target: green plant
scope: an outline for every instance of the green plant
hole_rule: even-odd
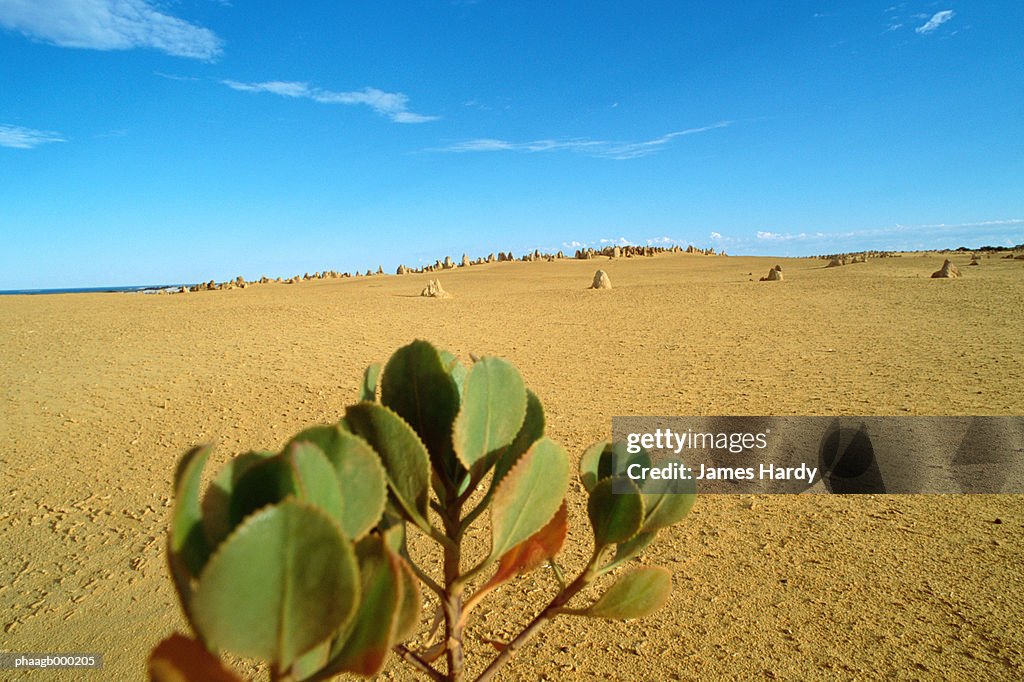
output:
[[[637,556],[662,529],[684,518],[695,501],[692,485],[684,494],[646,494],[624,479],[625,493],[613,492],[613,457],[649,460],[647,453],[629,455],[617,445],[601,442],[584,452],[578,469],[586,492],[595,545],[586,566],[570,581],[555,560],[567,534],[566,494],[570,483],[570,463],[562,447],[546,436],[542,405],[509,362],[489,356],[475,361],[468,370],[451,354],[420,340],[398,350],[383,369],[371,365],[364,374],[360,402],[348,407],[338,424],[310,428],[294,436],[279,453],[249,452],[226,463],[200,500],[200,479],[211,448],[199,447],[182,457],[175,479],[175,502],[168,542],[169,564],[180,601],[197,639],[175,635],[157,646],[149,660],[152,679],[238,679],[215,657],[221,650],[269,662],[271,680],[324,680],[344,672],[367,676],[379,673],[391,651],[434,680],[462,680],[464,635],[469,616],[488,594],[510,579],[549,563],[559,591],[515,637],[503,645],[478,679],[487,680],[549,619],[562,615],[623,619],[643,617],[664,604],[670,589],[670,572],[660,567],[639,567],[620,576],[590,605],[570,607],[571,600],[602,576]],[[415,651],[405,645],[419,625],[421,584],[435,596],[445,629],[435,645]],[[440,572],[413,560],[405,538],[410,527],[430,539],[442,557]],[[469,527],[490,525],[490,546],[470,560],[466,540]],[[445,656],[444,671],[434,666]]]

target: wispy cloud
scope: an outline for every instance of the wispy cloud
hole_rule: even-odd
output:
[[[172,74],[159,71],[154,71],[153,74],[162,78],[175,81],[186,82],[193,82],[201,80],[197,77]]]
[[[65,142],[64,138],[57,132],[37,130],[18,126],[0,124],[0,147],[28,149],[47,143]]]
[[[919,34],[927,34],[932,32],[953,18],[956,13],[952,10],[944,10],[936,13],[925,23],[914,30]]]
[[[402,93],[391,93],[368,87],[358,91],[339,92],[313,87],[306,82],[290,81],[268,81],[256,83],[247,83],[224,79],[223,84],[238,91],[257,93],[265,92],[285,97],[307,99],[326,104],[365,105],[396,122],[403,123],[421,123],[435,120],[439,117],[418,114],[408,110],[408,97]]]
[[[456,143],[446,147],[430,150],[436,151],[462,153],[469,152],[486,152],[509,151],[527,153],[562,151],[581,153],[593,156],[621,160],[637,158],[652,154],[663,148],[673,140],[679,137],[701,133],[729,126],[733,121],[722,121],[710,125],[672,132],[650,140],[635,142],[624,142],[582,139],[545,139],[526,142],[518,142],[489,138],[479,138]]]
[[[57,46],[103,50],[122,50],[136,48],[153,48],[172,55],[211,61],[222,53],[222,42],[211,30],[188,22],[160,11],[147,0],[49,0],[42,2],[27,0],[0,0],[0,25],[28,36]]]
[[[809,241],[825,239],[846,238],[877,237],[904,234],[916,234],[926,232],[935,234],[952,231],[982,231],[990,228],[1024,226],[1024,219],[1001,219],[964,223],[937,223],[910,225],[896,224],[890,226],[878,228],[870,228],[840,232],[814,232],[786,233],[766,231],[756,231],[756,239],[760,241]]]

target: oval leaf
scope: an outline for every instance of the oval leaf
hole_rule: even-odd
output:
[[[202,501],[203,525],[210,546],[214,548],[228,536],[235,526],[232,520],[230,510],[231,499],[237,482],[248,469],[266,459],[274,456],[273,452],[260,451],[245,453],[229,460],[218,473],[207,489]]]
[[[598,482],[612,476],[616,473],[616,463],[620,473],[625,472],[629,464],[638,463],[645,467],[651,467],[650,455],[644,450],[634,454],[628,453],[626,444],[620,441],[614,442],[603,441],[595,444],[588,448],[581,457],[579,468],[580,477],[584,487],[591,492]]]
[[[662,567],[643,567],[621,576],[591,607],[578,614],[609,619],[628,619],[644,617],[652,613],[665,603],[671,590],[671,581],[670,572]]]
[[[444,350],[440,350],[439,355],[446,370],[451,377],[457,388],[460,401],[464,391],[465,380],[468,372],[465,366],[458,359],[455,355],[448,351]]]
[[[670,486],[668,491],[657,494],[644,494],[645,510],[645,518],[641,531],[645,533],[654,532],[679,522],[689,514],[696,501],[696,481],[691,478],[690,480],[675,479],[671,481],[657,481],[661,486]]]
[[[355,435],[339,430],[340,436],[337,450],[328,456],[335,468],[343,499],[344,515],[342,526],[348,536],[353,539],[361,538],[380,521],[387,499],[387,479],[385,470],[378,455],[365,440]]]
[[[495,466],[492,486],[496,486],[523,454],[536,442],[543,437],[545,429],[545,418],[541,402],[533,392],[527,389],[527,406],[523,424],[513,442],[501,456]]]
[[[395,352],[386,364],[381,381],[381,401],[409,424],[422,440],[436,469],[447,477],[448,484],[455,479],[458,467],[452,452],[452,426],[459,409],[459,393],[454,381],[446,369],[437,350],[426,341],[417,340]]]
[[[202,518],[199,497],[201,474],[212,448],[211,446],[202,446],[193,449],[186,454],[179,463],[175,478],[175,501],[171,524],[170,549],[179,559],[179,566],[184,566],[193,577],[200,573],[208,558],[210,551],[202,525]]]
[[[375,401],[379,377],[381,372],[381,367],[380,363],[374,363],[366,367],[364,374],[362,384],[360,388],[360,401]]]
[[[345,671],[365,676],[376,675],[382,668],[387,655],[393,645],[400,614],[402,614],[403,580],[398,557],[391,553],[379,537],[370,535],[359,542],[356,549],[361,583],[361,603],[351,628],[333,650],[329,662],[322,673],[333,674]]]
[[[636,486],[630,480],[622,480],[618,483],[632,492],[617,493],[613,492],[613,478],[603,479],[591,490],[588,505],[588,512],[595,538],[595,545],[599,548],[626,541],[636,534],[644,520],[644,510],[643,501]]]
[[[336,425],[325,425],[304,430],[294,438],[293,442],[308,440],[315,443],[322,451],[334,469],[342,500],[342,528],[351,539],[359,539],[379,522],[387,497],[387,477],[379,456],[366,441]]]
[[[603,441],[594,444],[587,448],[581,457],[579,467],[580,478],[586,490],[590,492],[602,478],[612,475],[610,459],[603,459],[604,452],[610,445],[610,441]]]
[[[229,505],[229,513],[232,527],[237,527],[248,515],[269,505],[278,503],[290,496],[297,495],[299,488],[293,467],[279,455],[275,455],[251,466],[240,476],[235,485]]]
[[[394,412],[388,408],[375,403],[364,402],[347,408],[345,422],[349,430],[364,439],[379,455],[386,471],[389,486],[398,505],[409,520],[429,533],[429,527],[427,521],[430,478],[430,463],[426,449],[414,430]]]
[[[421,606],[421,596],[418,585],[418,581],[407,561],[396,554],[397,560],[401,569],[400,574],[402,585],[401,591],[402,595],[401,604],[397,615],[394,636],[394,643],[400,643],[410,638],[415,631],[419,621]]]
[[[523,425],[527,407],[527,397],[525,385],[518,371],[508,362],[499,358],[485,357],[474,364],[467,377],[461,408],[456,418],[452,436],[456,454],[464,467],[473,472],[478,480],[513,441]]]
[[[557,443],[545,437],[535,443],[509,471],[496,488],[491,504],[492,534],[492,545],[491,558],[497,558],[544,527],[552,518],[560,506],[568,488],[569,478],[569,467],[566,453]]]
[[[480,588],[480,592],[489,591],[499,584],[521,574],[526,573],[541,565],[545,561],[553,559],[561,549],[567,534],[567,505],[564,501],[550,522],[534,535],[511,549],[500,558],[498,568],[494,576]]]
[[[642,532],[635,535],[627,541],[617,545],[615,554],[612,561],[602,569],[602,572],[609,571],[637,556],[656,538],[656,532]]]
[[[351,543],[344,537],[338,524],[319,508],[291,499],[253,514],[228,537],[209,561],[199,580],[192,602],[194,623],[209,647],[273,662],[280,668],[286,668],[301,655],[327,639],[351,618],[359,598],[359,576]]]
[[[343,518],[343,504],[338,479],[334,468],[321,449],[315,444],[308,442],[298,442],[290,444],[283,458],[291,465],[299,499],[319,507],[340,523]]]

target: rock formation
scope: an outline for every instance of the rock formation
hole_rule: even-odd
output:
[[[602,270],[597,270],[594,276],[593,282],[590,288],[593,289],[611,289],[612,287],[609,276]]]
[[[422,290],[420,295],[425,297],[446,298],[451,296],[442,287],[439,280],[431,279],[428,282],[426,287]]]
[[[932,278],[957,278],[961,276],[959,269],[948,259],[945,259],[942,268],[931,275]]]

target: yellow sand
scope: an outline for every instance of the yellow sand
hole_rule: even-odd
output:
[[[305,425],[334,421],[354,399],[363,367],[419,336],[470,360],[469,353],[502,355],[516,364],[546,407],[549,433],[576,457],[588,443],[608,436],[613,414],[1024,415],[1024,267],[1020,262],[984,257],[981,267],[967,267],[969,255],[953,257],[964,278],[932,281],[943,255],[910,255],[827,270],[824,261],[672,255],[634,259],[495,264],[439,273],[450,300],[418,297],[430,274],[330,280],[181,295],[95,294],[0,298],[0,434],[4,499],[0,512],[0,624],[5,651],[103,652],[104,672],[48,671],[31,679],[140,679],[149,650],[169,632],[186,629],[162,556],[173,470],[179,456],[194,443],[216,441],[212,468],[247,448],[274,448]],[[636,679],[864,677],[1019,678],[1024,672],[1024,507],[1020,496],[725,496],[701,498],[689,520],[661,535],[642,560],[672,569],[675,589],[667,607],[648,619],[627,623],[562,618],[518,655],[502,679]],[[506,638],[518,629],[501,617],[507,609],[521,624],[550,592],[550,574],[543,570],[504,587],[469,633],[471,670],[479,670],[489,649],[479,638]],[[570,493],[570,535],[563,562],[575,567],[589,550],[583,490],[575,482]],[[597,268],[610,274],[612,291],[587,291]],[[776,262],[783,266],[785,282],[757,282]],[[403,663],[391,660],[399,679],[412,679]]]

